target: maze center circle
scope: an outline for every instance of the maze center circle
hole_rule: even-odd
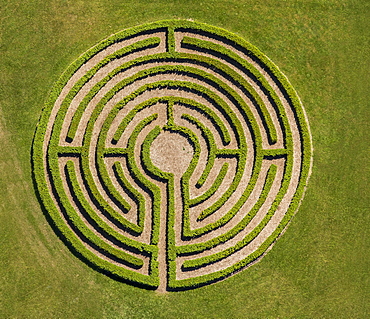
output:
[[[67,245],[90,265],[111,276],[133,284],[161,291],[189,289],[218,281],[253,263],[270,248],[285,228],[297,209],[304,192],[311,166],[311,140],[305,112],[292,86],[275,65],[255,47],[232,33],[208,25],[182,20],[167,20],[140,26],[120,32],[99,43],[81,56],[68,68],[55,85],[48,99],[35,134],[32,157],[35,183],[43,205]]]
[[[167,131],[159,135],[153,142],[151,146],[150,153],[150,158],[154,166],[163,171],[163,172],[167,172],[172,173],[181,177],[185,173],[189,166],[193,158],[194,152],[193,148],[187,139],[181,135],[177,133],[172,133]]]

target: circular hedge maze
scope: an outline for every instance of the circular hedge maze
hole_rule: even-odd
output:
[[[223,279],[255,261],[267,251],[282,232],[297,209],[305,188],[311,165],[311,142],[305,113],[293,88],[274,64],[256,48],[237,36],[221,29],[189,21],[169,20],[136,27],[111,36],[80,56],[64,73],[54,87],[44,109],[35,135],[33,147],[33,173],[39,196],[53,226],[69,247],[91,266],[114,277],[136,285],[162,291],[194,288]]]

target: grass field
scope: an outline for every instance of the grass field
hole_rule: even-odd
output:
[[[0,0],[0,318],[370,318],[370,194],[368,187],[370,181],[369,138],[370,121],[369,86],[369,27],[370,3],[365,0],[289,0],[195,1],[191,0],[163,1],[134,0],[118,1],[54,1],[46,0],[12,1]],[[314,150],[313,171],[305,197],[299,210],[286,232],[261,262],[221,282],[189,291],[160,295],[115,281],[93,270],[74,256],[55,234],[45,218],[36,197],[31,176],[30,154],[33,135],[45,100],[53,84],[72,61],[101,39],[127,27],[167,18],[189,18],[224,28],[241,36],[259,48],[285,73],[297,91],[305,107],[312,131]]]

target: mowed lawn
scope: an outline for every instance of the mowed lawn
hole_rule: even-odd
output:
[[[370,149],[369,56],[370,2],[366,0],[351,1],[339,0],[224,0],[211,1],[199,0],[124,0],[59,1],[43,0],[0,0],[0,318],[370,318]],[[144,23],[168,18],[189,18],[224,28],[241,36],[262,50],[287,76],[297,91],[307,112],[313,137],[314,153],[313,171],[305,197],[297,214],[285,233],[267,255],[257,264],[221,282],[194,290],[160,295],[115,281],[93,270],[73,255],[55,234],[48,223],[36,198],[31,175],[30,154],[33,135],[46,98],[53,84],[72,61],[100,40],[122,29]]]

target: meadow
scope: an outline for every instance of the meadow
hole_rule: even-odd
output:
[[[271,0],[163,1],[131,0],[123,1],[12,1],[0,0],[0,283],[0,318],[366,318],[370,316],[370,254],[369,225],[370,195],[368,189],[370,179],[369,140],[370,117],[368,96],[369,2],[362,0],[293,0],[281,1]],[[43,106],[53,84],[72,61],[100,40],[123,29],[153,21],[177,18],[190,19],[223,28],[235,33],[256,46],[272,60],[289,79],[301,98],[309,120],[314,148],[312,173],[303,202],[284,235],[261,261],[223,281],[193,290],[160,294],[116,281],[92,269],[73,255],[55,233],[45,217],[35,192],[31,171],[31,149],[33,137]]]

